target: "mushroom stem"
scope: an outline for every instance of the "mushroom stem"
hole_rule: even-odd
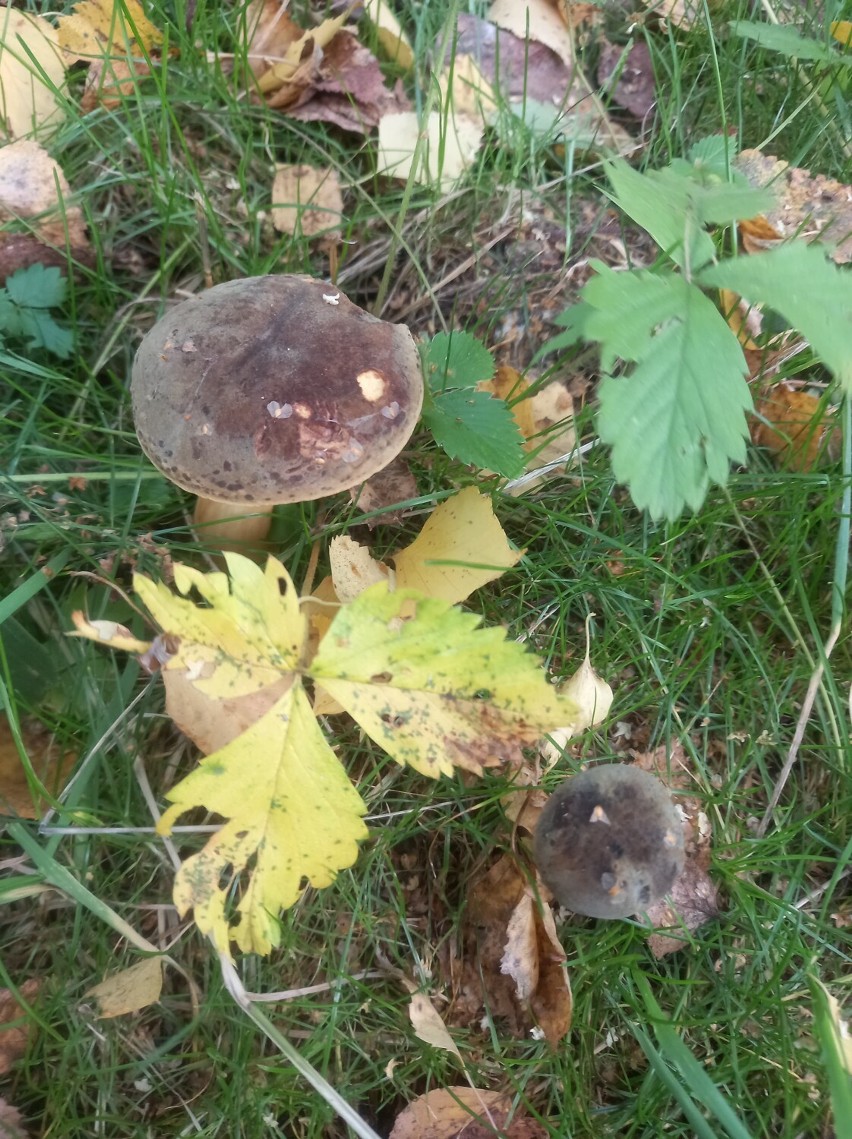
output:
[[[267,539],[272,519],[272,504],[241,504],[221,502],[199,497],[193,515],[193,525],[202,541],[216,549],[243,552],[252,548],[256,549]]]

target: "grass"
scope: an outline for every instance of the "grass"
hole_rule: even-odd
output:
[[[504,778],[426,780],[393,765],[344,725],[335,741],[370,808],[371,836],[354,868],[283,915],[281,948],[269,959],[238,963],[247,990],[297,992],[263,1010],[271,1025],[383,1136],[402,1107],[426,1090],[465,1083],[457,1059],[414,1038],[397,969],[436,995],[475,1086],[508,1091],[549,1136],[765,1135],[809,1138],[850,1135],[848,1120],[831,1121],[821,1001],[814,996],[815,977],[849,1010],[851,789],[847,696],[851,644],[843,635],[830,659],[793,772],[765,834],[756,833],[791,739],[811,673],[828,630],[842,479],[834,466],[803,474],[779,471],[759,454],[693,517],[658,525],[637,513],[596,449],[575,472],[516,499],[495,492],[496,511],[511,538],[528,551],[518,570],[471,599],[477,611],[531,642],[558,678],[580,661],[584,618],[593,611],[593,664],[617,690],[611,721],[577,741],[563,768],[680,740],[698,774],[697,792],[713,827],[712,875],[722,894],[721,916],[692,933],[688,949],[655,961],[637,924],[569,918],[560,927],[575,995],[573,1030],[556,1051],[501,1024],[454,1020],[450,968],[475,950],[464,928],[470,879],[513,841],[500,805]],[[566,265],[593,252],[605,211],[593,170],[566,181],[571,159],[523,134],[483,152],[462,191],[438,199],[418,186],[400,218],[403,190],[372,176],[372,144],[236,99],[232,81],[204,52],[238,45],[241,8],[198,3],[189,33],[183,3],[151,10],[174,51],[117,109],[69,114],[53,145],[89,223],[95,257],[70,275],[67,314],[79,344],[67,365],[0,347],[2,561],[0,569],[0,680],[10,723],[41,722],[80,766],[54,825],[74,835],[19,822],[5,836],[0,984],[42,983],[29,1015],[37,1028],[4,1093],[36,1135],[337,1137],[352,1133],[227,992],[213,951],[170,907],[172,866],[156,838],[134,764],[141,763],[158,800],[195,758],[164,716],[160,687],[133,661],[65,637],[72,609],[127,622],[128,604],[104,582],[127,590],[133,567],[158,577],[172,559],[203,563],[184,519],[188,503],[139,455],[126,389],[135,345],[171,295],[201,288],[208,269],[216,280],[267,272],[327,273],[327,263],[305,242],[274,233],[267,216],[272,161],[332,163],[349,184],[340,284],[361,304],[376,297],[390,248],[402,249],[385,304],[389,317],[407,308],[416,333],[463,326],[495,343],[514,310],[528,322],[516,351],[529,359],[548,328],[536,309],[553,280],[513,259],[513,235],[437,294],[433,289],[504,221],[515,234],[523,206],[568,230]],[[659,98],[645,156],[651,165],[672,159],[704,132],[736,127],[742,140],[832,177],[844,176],[843,118],[830,91],[822,113],[789,60],[727,35],[714,8],[716,34],[649,31]],[[95,1020],[85,994],[99,980],[139,958],[110,913],[172,955],[161,1002],[138,1014]],[[279,555],[299,581],[315,538],[367,533],[357,509],[342,501],[291,509]],[[420,509],[478,476],[449,462],[421,434],[412,447]],[[397,5],[424,62],[447,16],[443,5]],[[368,539],[381,554],[418,530],[423,513],[414,512],[400,530],[381,525]],[[625,20],[610,12],[607,27],[625,37]],[[37,766],[39,754],[25,733],[24,752]]]

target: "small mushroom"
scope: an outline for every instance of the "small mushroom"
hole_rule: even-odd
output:
[[[361,310],[334,287],[303,276],[271,275],[222,283],[172,309],[146,334],[134,358],[131,388],[134,420],[140,444],[151,461],[176,485],[199,496],[194,522],[223,544],[260,542],[268,533],[273,505],[317,499],[353,487],[385,467],[398,454],[413,432],[423,401],[423,383],[419,356],[409,328],[383,321]]]
[[[539,819],[534,836],[534,856],[541,878],[562,905],[582,915],[600,918],[624,918],[648,908],[667,894],[682,868],[684,859],[683,822],[666,788],[653,774],[623,763],[596,766],[565,781],[549,798]]]

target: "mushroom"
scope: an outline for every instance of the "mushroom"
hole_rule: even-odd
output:
[[[382,321],[357,307],[335,288],[307,277],[271,275],[226,282],[174,307],[146,334],[135,355],[131,386],[133,412],[138,439],[148,458],[176,485],[199,496],[193,521],[221,544],[256,543],[268,534],[273,505],[311,500],[351,488],[385,467],[400,451],[413,432],[422,405],[423,385],[419,354],[408,327]]]
[[[546,803],[538,822],[534,838],[534,856],[541,878],[562,905],[578,913],[596,918],[624,918],[646,909],[667,894],[684,865],[683,823],[667,790],[657,778],[644,770],[623,763],[596,766],[575,776],[559,786]]]

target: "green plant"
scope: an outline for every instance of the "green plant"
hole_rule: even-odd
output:
[[[596,274],[583,288],[580,300],[557,320],[566,329],[545,346],[537,358],[585,340],[600,343],[603,377],[599,390],[598,434],[611,448],[615,478],[627,484],[635,503],[656,518],[675,519],[686,506],[696,511],[705,500],[710,484],[726,485],[731,463],[745,463],[747,431],[745,412],[751,408],[746,361],[738,339],[708,294],[712,290],[727,289],[772,308],[802,335],[845,393],[852,393],[852,361],[848,355],[849,315],[852,311],[852,281],[817,248],[796,240],[757,256],[720,258],[708,228],[759,214],[767,203],[766,192],[753,189],[729,167],[729,139],[716,135],[694,145],[687,160],[677,159],[663,169],[640,174],[621,159],[607,163],[611,197],[617,207],[648,231],[663,252],[655,267],[621,272],[592,261]]]
[[[65,299],[67,283],[58,268],[36,263],[7,277],[6,287],[0,290],[0,346],[6,337],[26,340],[30,350],[42,348],[61,359],[66,359],[70,356],[73,344],[73,334],[56,323],[48,309],[61,306]]]

